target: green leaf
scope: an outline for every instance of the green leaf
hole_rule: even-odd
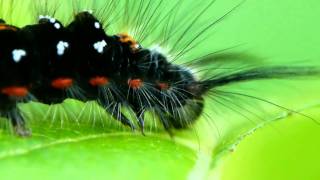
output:
[[[277,180],[286,179],[299,179],[318,180],[320,176],[318,165],[320,160],[319,148],[320,146],[320,126],[306,118],[296,115],[289,115],[280,121],[274,122],[250,135],[243,139],[239,145],[234,151],[223,158],[223,161],[220,161],[219,167],[213,171],[211,175],[213,176],[217,174],[221,175],[218,179],[230,180],[228,179],[251,180],[259,179],[264,180],[273,179]],[[319,120],[320,116],[319,109],[319,105],[302,110],[302,112]]]
[[[143,137],[139,135],[120,133],[102,134],[80,135],[73,137],[69,137],[53,139],[36,136],[31,139],[26,140],[10,138],[2,138],[1,147],[3,148],[0,153],[0,169],[2,179],[37,179],[40,177],[47,179],[70,179],[70,177],[78,179],[104,179],[108,178],[117,179],[139,179],[143,177],[147,179],[165,179],[169,178],[180,179],[184,179],[192,168],[196,158],[195,152],[184,146],[164,138],[150,135]]]
[[[23,138],[14,136],[6,131],[2,131],[0,135],[0,173],[3,179],[37,179],[40,177],[47,179],[69,179],[73,177],[77,179],[103,179],[107,178],[118,179],[141,179],[142,177],[146,179],[166,179],[170,178],[179,179],[185,179],[197,170],[195,166],[199,160],[198,155],[197,141],[191,140],[188,136],[178,135],[172,138],[165,132],[156,132],[148,131],[144,137],[139,131],[132,132],[121,125],[115,120],[103,113],[102,118],[97,118],[99,112],[102,108],[97,107],[95,103],[91,102],[85,104],[72,100],[68,100],[61,105],[48,106],[37,103],[30,103],[21,105],[21,108],[28,120],[28,124],[32,131],[32,137]],[[79,116],[75,121],[70,113],[80,115],[84,110],[83,116]],[[92,123],[95,117],[95,125]],[[13,173],[13,171],[20,173]]]

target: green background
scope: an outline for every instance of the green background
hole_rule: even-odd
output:
[[[55,120],[52,107],[48,116],[43,115],[48,111],[48,107],[37,104],[27,104],[22,107],[33,130],[33,137],[25,139],[17,138],[3,131],[0,137],[0,174],[7,179],[70,179],[70,177],[80,179],[187,179],[270,179],[320,179],[319,166],[320,126],[308,118],[298,114],[286,114],[286,110],[265,103],[242,97],[234,97],[224,106],[207,97],[205,114],[198,122],[193,129],[176,132],[176,136],[173,140],[165,133],[155,127],[153,119],[149,118],[150,131],[145,138],[137,132],[132,134],[105,115],[103,120],[92,120],[100,111],[96,106],[86,105],[72,101],[64,103],[66,110],[56,107],[63,115]],[[201,44],[177,62],[182,63],[188,59],[210,52],[236,46],[232,51],[236,52],[239,64],[226,60],[226,66],[238,67],[240,63],[248,64],[252,63],[261,66],[278,64],[283,65],[304,65],[319,66],[320,26],[317,22],[319,18],[320,2],[316,0],[281,0],[247,0],[231,14],[207,33]],[[307,77],[287,80],[268,80],[242,83],[223,87],[222,90],[245,93],[266,99],[281,105],[306,114],[316,119],[320,119],[319,105],[320,99],[319,92],[320,88],[319,77]],[[33,9],[26,5],[27,1],[14,1],[14,9],[9,9],[8,3],[13,1],[3,0],[4,4],[0,12],[9,22],[21,26],[31,22],[34,15]],[[232,0],[218,0],[215,4],[201,17],[185,36],[186,40],[191,39],[197,30],[222,15],[240,2]],[[186,28],[188,23],[210,0],[197,1],[184,0],[176,21],[186,20],[178,34]],[[61,3],[56,16],[67,24],[71,19],[72,1],[49,1]],[[90,6],[89,1],[77,1],[80,10],[101,7],[100,0],[96,6]],[[129,30],[120,23],[116,23],[108,32],[111,34]],[[80,119],[80,126],[76,126],[72,120],[72,113],[79,115],[85,106],[85,110]],[[148,47],[152,46],[151,40],[157,39],[159,35],[156,30],[143,44]],[[166,12],[176,1],[167,0],[161,7],[161,11]],[[165,45],[171,46],[175,42],[174,38]],[[45,1],[30,1],[41,4]],[[153,5],[159,1],[151,0]],[[120,4],[115,11],[121,10]],[[184,47],[182,42],[177,48]],[[154,17],[154,22],[160,20]],[[246,54],[242,58],[239,54]]]
[[[319,153],[320,141],[319,143],[320,130],[319,126],[302,117],[298,116],[294,118],[288,118],[283,121],[275,123],[270,127],[259,130],[252,136],[248,137],[240,143],[238,149],[227,158],[225,164],[223,165],[221,175],[222,179],[320,179],[319,167],[318,163],[320,159]],[[310,1],[277,1],[264,0],[260,1],[247,1],[246,6],[232,22],[238,24],[242,32],[233,38],[247,41],[253,52],[258,53],[275,61],[287,62],[291,65],[298,61],[319,65],[320,59],[319,47],[320,43],[320,38],[319,34],[320,26],[316,21],[320,16],[318,12],[320,5],[319,1],[312,0]],[[319,81],[312,81],[306,84],[297,85],[302,89],[306,89],[311,92],[298,91],[296,97],[291,97],[283,102],[295,107],[297,103],[304,102],[306,106],[319,104]],[[310,110],[305,112],[319,120],[319,105]],[[288,92],[288,90],[278,90],[281,91]],[[284,84],[276,84],[280,86]]]

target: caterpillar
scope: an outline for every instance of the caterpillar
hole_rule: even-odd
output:
[[[50,15],[44,14],[40,15],[37,23],[24,26],[20,28],[8,23],[4,19],[0,19],[0,107],[1,115],[9,119],[16,133],[21,136],[28,136],[32,132],[26,128],[25,121],[17,105],[22,102],[38,101],[47,104],[58,104],[69,98],[85,101],[96,101],[110,114],[117,120],[133,130],[137,129],[131,119],[127,118],[121,111],[121,105],[130,108],[134,113],[141,131],[144,135],[144,113],[152,109],[158,117],[165,130],[171,134],[171,129],[182,129],[187,128],[195,122],[202,113],[206,95],[212,93],[216,88],[235,83],[262,79],[285,78],[296,76],[309,76],[319,74],[319,69],[311,67],[278,66],[266,67],[249,67],[219,72],[201,79],[197,77],[187,64],[183,65],[175,64],[175,60],[182,57],[186,50],[192,50],[191,44],[204,33],[222,20],[240,6],[237,5],[221,17],[202,28],[198,34],[173,58],[158,50],[145,47],[127,33],[120,32],[116,34],[109,34],[102,21],[89,10],[76,12],[73,21],[65,26],[57,19]],[[213,52],[190,62],[206,64],[210,67],[214,62]],[[146,13],[146,8],[137,2],[138,9],[137,16],[138,22]],[[212,1],[197,15],[200,17],[216,1]],[[163,17],[165,21],[174,18],[174,13],[168,12]],[[114,1],[110,1],[107,7],[110,11],[102,11],[103,13],[111,11],[113,6],[118,4]],[[144,39],[145,34],[140,34],[140,39]],[[173,29],[169,37],[175,35]],[[148,25],[137,27],[143,29]],[[181,42],[178,36],[177,45]],[[150,13],[149,19],[155,14]],[[199,20],[197,16],[193,21]],[[189,29],[194,24],[191,22]],[[125,6],[130,2],[124,2]]]

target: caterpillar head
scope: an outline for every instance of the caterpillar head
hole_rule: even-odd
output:
[[[167,112],[168,117],[171,126],[177,129],[185,128],[193,124],[201,114],[203,110],[204,106],[202,95],[198,94],[198,91],[191,88],[197,83],[196,79],[191,71],[181,66],[176,65],[170,64],[164,69],[162,69],[162,75],[157,84],[158,89],[161,91],[161,101],[163,102],[164,106],[162,111]]]
[[[151,81],[155,81],[160,80],[162,76],[164,71],[169,68],[169,64],[166,57],[162,54],[158,52],[147,49],[142,49],[131,55],[130,63],[130,67],[129,72],[131,76],[136,77],[144,77],[144,79]]]

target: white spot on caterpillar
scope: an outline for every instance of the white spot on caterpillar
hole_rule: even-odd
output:
[[[107,44],[105,40],[101,40],[103,41],[99,41],[93,44],[94,49],[99,53],[102,54],[103,52],[104,47],[108,46],[107,45]]]
[[[49,22],[53,24],[54,23],[56,22],[56,19],[48,15],[41,15],[40,14],[39,19],[45,19],[49,20]]]
[[[57,53],[60,57],[61,56],[64,54],[65,50],[65,49],[69,47],[69,43],[64,41],[59,41],[56,47],[57,49]]]
[[[45,15],[40,15],[39,17],[40,21],[42,19],[47,19],[52,25],[53,23],[53,25],[56,29],[60,29],[61,27],[61,26],[56,20],[56,19],[50,16],[46,15],[44,16]]]
[[[47,19],[52,18],[50,16],[46,15],[39,15],[39,19]]]
[[[95,22],[94,25],[96,29],[100,29],[101,26],[99,22]]]
[[[27,55],[26,51],[22,49],[14,49],[12,52],[12,56],[13,60],[17,63],[21,61],[21,58]]]
[[[134,47],[134,49],[139,49],[141,47],[140,44],[135,44]]]
[[[50,23],[55,23],[56,21],[56,19],[52,18],[49,19]]]
[[[83,12],[88,12],[89,14],[93,14],[93,10],[88,9],[84,9]]]
[[[54,23],[54,27],[57,29],[60,29],[61,27],[62,26],[58,23]]]

